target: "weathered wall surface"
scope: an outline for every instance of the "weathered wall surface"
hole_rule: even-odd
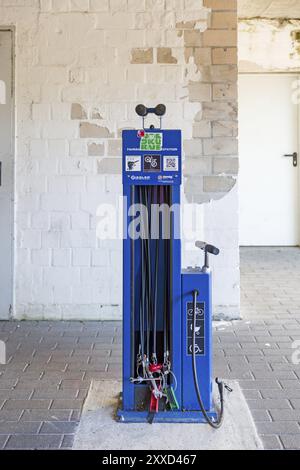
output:
[[[250,18],[239,20],[239,68],[240,72],[280,72],[284,71],[297,72],[300,70],[300,36],[295,33],[300,30],[300,20],[284,19],[278,19]]]
[[[185,197],[187,201],[199,203],[208,202],[203,207],[203,233],[214,243],[220,242],[223,253],[216,276],[218,291],[218,311],[237,316],[239,297],[237,194],[235,190],[223,198],[234,187],[238,168],[237,151],[237,77],[236,0],[75,0],[0,0],[1,24],[16,26],[16,116],[17,142],[16,165],[16,238],[14,315],[20,318],[121,318],[121,242],[117,240],[98,240],[96,236],[97,208],[101,203],[116,203],[121,192],[121,129],[140,126],[133,109],[138,102],[151,106],[163,101],[167,106],[166,127],[182,128],[184,133],[185,167]],[[186,255],[187,264],[195,263],[195,251]],[[224,225],[222,220],[225,213],[229,215],[228,223]],[[221,283],[226,276],[226,286]]]

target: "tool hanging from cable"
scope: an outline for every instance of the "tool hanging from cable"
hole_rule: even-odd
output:
[[[150,406],[149,411],[151,415],[149,421],[153,422],[154,414],[158,412],[160,399],[164,397],[171,409],[178,409],[178,404],[173,387],[170,382],[169,377],[176,383],[176,377],[172,371],[169,353],[170,305],[170,237],[165,236],[170,233],[170,211],[161,213],[158,209],[156,220],[152,220],[152,205],[170,208],[170,192],[167,186],[162,188],[141,186],[137,189],[139,193],[139,203],[142,207],[140,223],[141,241],[141,281],[139,311],[139,317],[140,343],[137,358],[137,378],[131,381],[140,383],[148,382],[151,390]],[[162,277],[163,283],[163,304],[163,352],[159,363],[157,349],[158,340],[157,321],[159,295],[159,276]],[[163,259],[163,276],[161,276],[160,267]],[[152,232],[156,235],[155,240],[151,236]],[[142,368],[142,374],[139,373]]]

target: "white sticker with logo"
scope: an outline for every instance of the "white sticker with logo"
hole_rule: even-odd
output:
[[[140,172],[141,170],[141,156],[126,156],[126,171],[129,172]]]
[[[178,156],[165,156],[164,159],[164,166],[163,170],[166,171],[178,171],[179,167],[179,161]]]

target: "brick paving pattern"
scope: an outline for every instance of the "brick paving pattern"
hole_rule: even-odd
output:
[[[0,447],[7,449],[66,449],[72,446],[74,432],[78,423],[83,402],[92,379],[114,378],[121,376],[121,324],[114,322],[43,322],[27,321],[25,322],[0,322],[0,338],[6,342],[8,365],[0,365]]]
[[[8,365],[0,365],[0,449],[66,449],[71,448],[82,405],[92,379],[117,379],[121,377],[121,322],[45,322],[27,321],[23,322],[0,322],[0,339],[6,341]],[[300,366],[292,363],[293,342],[300,339],[300,249],[255,248],[243,248],[241,252],[241,269],[242,277],[241,292],[243,321],[217,324],[215,332],[215,373],[225,378],[238,380],[244,392],[265,447],[269,449],[300,449]]]

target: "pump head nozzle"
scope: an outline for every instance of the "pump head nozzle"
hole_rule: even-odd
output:
[[[208,272],[209,270],[209,261],[208,254],[212,254],[216,256],[219,255],[220,251],[218,248],[210,244],[205,243],[207,242],[197,241],[195,244],[196,247],[204,251],[205,256],[205,260],[204,265],[202,268],[203,273],[204,272]]]

